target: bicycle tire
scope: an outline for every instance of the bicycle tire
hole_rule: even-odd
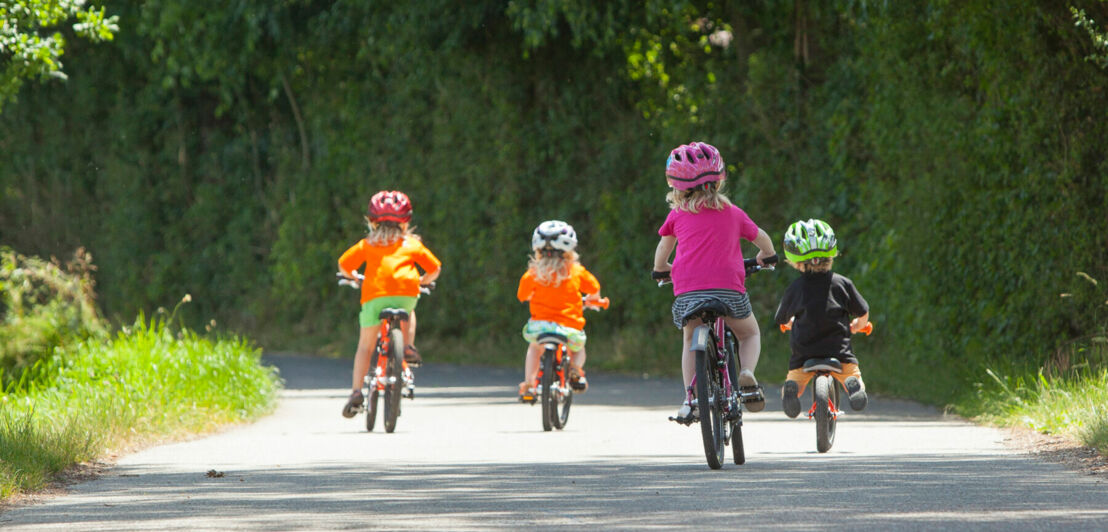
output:
[[[573,398],[573,390],[567,381],[571,366],[569,354],[565,352],[565,348],[563,345],[562,361],[559,365],[558,378],[559,376],[557,389],[553,391],[553,400],[552,404],[553,410],[552,423],[556,429],[562,430],[568,422],[569,413]]]
[[[731,436],[730,441],[732,448],[733,460],[736,465],[741,465],[745,463],[745,452],[744,443],[742,437],[742,404],[741,400],[737,400],[735,406],[738,409],[736,413],[736,418],[731,421]],[[725,344],[728,349],[728,363],[729,375],[733,389],[732,392],[736,394],[738,390],[737,371],[737,342],[730,330],[725,330]]]
[[[711,469],[720,469],[724,460],[724,450],[722,416],[720,398],[719,371],[716,361],[716,349],[714,344],[711,340],[704,350],[695,351],[697,384],[696,386],[699,420],[706,460]]]
[[[745,463],[745,451],[742,436],[742,426],[740,421],[736,421],[732,424],[731,447],[732,445],[733,460],[736,465],[741,465]]]
[[[384,403],[385,409],[384,426],[387,433],[394,432],[400,412],[401,393],[403,385],[402,369],[403,343],[403,335],[399,328],[394,328],[388,332],[389,342],[388,356],[386,367],[385,399]]]
[[[541,385],[542,421],[544,431],[551,431],[553,428],[554,410],[553,405],[554,398],[552,388],[553,378],[555,370],[553,362],[554,354],[552,349],[546,348],[542,354],[541,363],[542,372]]]
[[[379,394],[375,386],[374,389],[367,395],[366,418],[366,427],[367,431],[372,432],[375,425],[379,395]]]
[[[826,375],[817,375],[813,387],[813,393],[815,405],[816,437],[818,452],[823,453],[827,452],[833,444],[834,438],[834,417],[831,411],[831,386],[833,386],[833,379]]]

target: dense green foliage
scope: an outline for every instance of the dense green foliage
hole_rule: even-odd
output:
[[[109,316],[129,316],[192,292],[191,323],[213,317],[276,348],[353,343],[356,297],[331,283],[336,257],[362,234],[361,214],[372,191],[400,187],[413,197],[420,234],[445,265],[438,291],[420,305],[420,335],[487,346],[489,336],[516,342],[526,311],[513,300],[533,226],[547,218],[563,218],[579,229],[583,261],[600,279],[614,306],[589,324],[596,362],[621,359],[623,369],[673,366],[679,342],[667,319],[670,296],[647,281],[657,228],[665,215],[663,165],[668,149],[694,139],[717,144],[729,165],[731,197],[777,240],[790,221],[816,216],[831,222],[840,236],[839,271],[853,278],[872,306],[879,333],[859,349],[868,384],[946,403],[989,379],[982,368],[1037,367],[1077,350],[1105,327],[1104,289],[1090,295],[1079,272],[1108,281],[1108,79],[1102,42],[1108,3],[1092,0],[1058,3],[1032,0],[757,2],[524,0],[371,2],[306,0],[106,2],[122,29],[112,46],[81,46],[68,83],[25,89],[0,117],[0,241],[28,253],[60,253],[83,244],[98,256],[101,302]],[[752,279],[751,293],[764,326],[793,271]],[[762,373],[783,371],[786,346],[781,335],[766,333]]]
[[[23,374],[27,377],[0,390],[0,499],[21,491],[39,489],[56,473],[73,464],[102,456],[105,451],[151,440],[208,431],[222,425],[252,419],[273,409],[279,382],[273,369],[260,365],[260,350],[239,338],[213,339],[198,336],[188,330],[174,331],[165,319],[147,321],[141,318],[111,339],[93,339],[63,347],[59,356],[40,361]]]
[[[107,16],[104,9],[84,6],[84,0],[5,0],[0,3],[0,110],[6,101],[15,96],[25,81],[51,78],[66,79],[60,58],[65,52],[66,36],[60,31],[44,34],[49,29],[71,19],[78,21],[71,26],[72,33],[95,42],[110,41],[118,29],[116,16]]]

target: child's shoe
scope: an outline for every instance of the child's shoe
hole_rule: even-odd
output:
[[[741,371],[738,378],[738,383],[740,392],[743,396],[743,403],[749,412],[758,412],[764,409],[765,405],[765,400],[762,388],[758,383],[752,371],[748,369]]]
[[[351,394],[346,404],[343,408],[342,412],[343,418],[353,418],[357,413],[358,409],[362,407],[364,401],[364,397],[361,390],[354,390]]]
[[[786,381],[782,389],[782,405],[785,415],[791,418],[797,418],[801,408],[798,394],[799,389],[797,381]]]
[[[864,410],[868,403],[868,397],[865,391],[861,380],[856,377],[852,376],[845,379],[844,384],[849,397],[849,402],[853,410],[857,411]]]
[[[588,383],[583,368],[572,367],[570,373],[570,385],[573,390],[579,393],[585,393],[588,388]]]
[[[519,382],[519,402],[534,402],[535,398],[535,390],[531,388],[527,382]]]
[[[407,345],[404,350],[404,361],[413,367],[418,367],[422,365],[422,359],[417,349],[412,345]]]
[[[698,413],[696,404],[685,401],[679,409],[676,416],[670,418],[670,420],[687,425],[698,420]]]

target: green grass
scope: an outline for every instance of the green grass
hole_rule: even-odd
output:
[[[76,463],[91,460],[113,450],[192,433],[202,433],[222,425],[244,421],[271,411],[281,382],[273,370],[260,366],[260,350],[240,338],[209,339],[188,331],[174,331],[162,321],[141,319],[107,341],[92,339],[60,348],[56,355],[33,366],[0,395],[0,498],[43,488],[57,473]]]

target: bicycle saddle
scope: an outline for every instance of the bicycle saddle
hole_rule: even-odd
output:
[[[395,317],[401,321],[407,321],[409,318],[408,310],[396,308],[386,308],[381,310],[378,319],[388,320]]]
[[[568,343],[568,338],[564,335],[553,333],[543,333],[538,336],[536,340],[537,343],[544,343],[553,342],[565,344]]]
[[[826,371],[838,373],[841,372],[842,368],[841,362],[837,359],[832,357],[826,358],[816,358],[805,361],[803,368],[805,372],[813,372]]]
[[[690,319],[698,317],[703,314],[710,313],[719,316],[726,316],[729,310],[724,302],[718,299],[713,298],[704,300],[696,303],[687,310],[682,317],[682,322],[688,322]]]

